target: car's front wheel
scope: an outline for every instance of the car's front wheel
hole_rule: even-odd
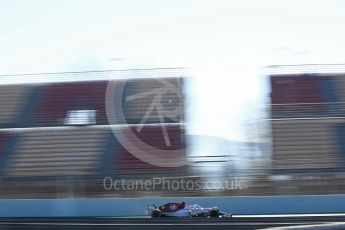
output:
[[[213,208],[209,211],[209,216],[213,218],[218,218],[220,214],[220,212],[218,208],[215,207]]]
[[[162,215],[160,210],[158,209],[156,209],[151,212],[151,217],[154,218],[161,217]]]

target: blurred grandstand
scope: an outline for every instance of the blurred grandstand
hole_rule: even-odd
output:
[[[339,65],[303,65],[299,66],[277,66],[271,67],[271,122],[273,146],[272,171],[272,179],[276,194],[339,194],[343,193],[345,186],[345,144],[344,133],[345,121],[344,117],[345,107],[345,78],[343,66]]]
[[[271,90],[270,119],[261,121],[271,126],[271,142],[250,140],[239,142],[212,137],[200,136],[190,136],[186,135],[185,80],[183,70],[177,69],[129,70],[120,73],[112,71],[91,72],[87,73],[87,78],[81,78],[82,72],[53,74],[53,79],[63,79],[59,81],[35,83],[0,84],[0,198],[108,197],[163,196],[242,195],[307,194],[333,194],[342,193],[345,187],[345,124],[344,120],[345,82],[344,74],[337,69],[315,66],[308,68],[304,66],[276,66],[268,68]],[[151,179],[156,177],[170,179],[182,178],[194,181],[216,181],[220,183],[235,177],[244,180],[241,190],[231,189],[204,188],[200,190],[164,190],[158,186],[154,191],[105,191],[103,182],[105,177],[116,179]],[[128,141],[140,150],[148,145],[160,150],[155,157],[163,159],[170,159],[182,154],[186,162],[184,167],[162,167],[143,160],[139,156],[128,150],[118,138],[129,132],[136,137]],[[119,87],[114,88],[121,94],[115,94],[113,100],[115,110],[116,122],[109,122],[109,112],[106,107],[106,94],[109,79]],[[200,149],[210,152],[205,155],[194,156],[189,153]],[[160,106],[152,109],[157,94],[151,92],[159,92]],[[175,91],[161,91],[166,86],[176,86]],[[208,149],[209,146],[220,146],[216,149]],[[272,143],[272,152],[268,146]]]
[[[175,83],[182,81],[182,76],[176,76],[176,70],[133,70],[129,72],[134,76],[125,81],[121,79],[113,80],[116,84],[121,85],[122,96],[114,95],[113,102],[116,108],[120,107],[125,115],[118,119],[116,124],[109,124],[106,113],[105,102],[107,83],[107,76],[119,74],[111,71],[86,73],[93,76],[88,81],[78,80],[78,76],[85,73],[67,73],[76,79],[72,82],[68,81],[30,84],[19,83],[14,85],[0,85],[0,165],[0,173],[1,177],[0,192],[0,197],[34,198],[75,196],[79,197],[90,196],[100,196],[106,192],[103,187],[103,179],[107,176],[114,178],[137,178],[167,175],[172,176],[186,176],[185,167],[173,168],[159,167],[143,161],[134,156],[125,148],[121,145],[114,134],[119,133],[132,132],[146,144],[153,146],[158,149],[180,150],[184,150],[185,143],[184,136],[184,116],[182,84]],[[151,92],[163,86],[160,82],[176,85],[180,95],[174,94],[163,95],[160,99],[160,108],[151,111],[143,126],[141,122],[155,95],[150,95],[126,102],[124,98],[144,92]],[[178,110],[178,116],[174,119],[164,118],[164,125],[158,116],[162,109],[167,110],[173,108]],[[169,144],[167,147],[162,130],[163,124],[169,139]],[[59,79],[59,75],[66,75],[66,73],[54,74],[54,79]],[[132,140],[140,150],[141,144]],[[156,74],[162,76],[157,79]],[[161,154],[161,158],[168,157]],[[130,194],[121,193],[125,196]],[[99,78],[103,80],[92,80]]]

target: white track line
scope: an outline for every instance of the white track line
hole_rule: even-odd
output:
[[[335,223],[318,224],[308,225],[304,225],[280,227],[271,227],[263,229],[261,230],[286,230],[295,229],[318,230],[316,229],[323,230],[330,230],[335,228],[339,229],[339,227],[343,227],[341,228],[345,229],[345,222],[333,222]]]
[[[264,218],[281,217],[322,217],[345,216],[345,213],[329,213],[325,214],[278,214],[260,215],[232,215],[233,217],[240,218],[247,218],[251,217],[256,218],[256,217],[260,218]]]
[[[304,224],[306,223],[294,222],[282,222],[278,223],[266,222],[222,222],[200,223],[147,223],[72,223],[68,222],[64,223],[59,222],[53,223],[55,222],[39,222],[35,223],[31,222],[22,222],[18,223],[12,222],[0,222],[0,226],[5,225],[38,225],[61,226],[174,226],[178,225],[183,226],[187,225],[190,226],[218,225],[255,225],[253,226],[262,225],[278,225],[276,224],[285,225],[291,225]],[[305,222],[308,224],[315,224],[318,222]]]

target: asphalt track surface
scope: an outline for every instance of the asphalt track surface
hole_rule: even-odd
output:
[[[306,217],[301,217],[240,217],[213,219],[207,218],[182,219],[166,218],[150,219],[152,218],[102,218],[98,217],[92,218],[13,218],[0,218],[0,229],[101,229],[124,229],[128,230],[139,229],[148,229],[152,230],[161,229],[192,229],[196,230],[231,229],[263,229],[281,227],[308,225],[316,225],[334,223],[345,223],[345,216],[317,217]],[[344,225],[340,227],[325,228],[327,229],[345,229]]]

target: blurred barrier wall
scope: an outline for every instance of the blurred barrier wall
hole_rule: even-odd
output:
[[[333,213],[345,213],[345,195],[334,195],[302,196],[298,196],[253,196],[231,197],[212,197],[196,198],[186,197],[164,198],[134,198],[122,199],[124,198],[112,199],[29,199],[23,200],[11,199],[7,200],[3,199],[0,200],[0,217],[52,217],[111,216],[143,216],[147,204],[155,204],[159,205],[170,202],[184,201],[190,203],[196,203],[204,207],[212,207],[216,206],[225,212],[230,212],[233,214],[310,214]]]

